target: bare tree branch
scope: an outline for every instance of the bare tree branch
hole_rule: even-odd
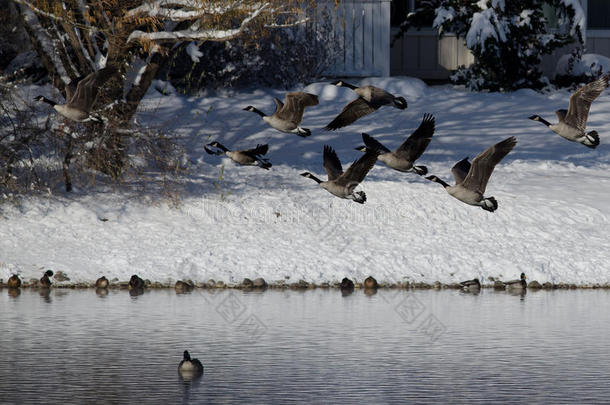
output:
[[[46,12],[34,6],[30,1],[24,0],[13,0],[17,3],[27,7],[31,10],[37,14],[41,15],[60,22],[64,19],[55,15],[56,14]]]

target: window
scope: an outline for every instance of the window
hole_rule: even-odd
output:
[[[550,29],[556,29],[559,27],[558,24],[558,19],[555,8],[548,3],[544,3],[542,7],[542,12],[546,20],[546,27]]]
[[[413,11],[414,7],[414,0],[391,0],[391,26],[398,26],[404,21],[406,17],[409,12]]]
[[[610,29],[610,1],[606,0],[588,0],[587,9],[587,29]]]
[[[425,11],[421,14],[420,19],[422,26],[431,26],[434,19],[435,10],[438,6],[439,0],[391,0],[391,26],[400,26],[405,21],[407,14],[414,11],[419,8],[423,8]]]

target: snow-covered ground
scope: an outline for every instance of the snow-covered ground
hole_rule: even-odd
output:
[[[524,271],[530,280],[584,284],[610,283],[610,89],[593,103],[588,126],[600,133],[601,145],[595,150],[566,141],[527,117],[536,113],[554,122],[554,110],[567,107],[569,92],[563,91],[542,94],[527,90],[507,94],[467,92],[452,86],[429,87],[415,78],[356,79],[354,84],[373,83],[407,99],[410,107],[403,111],[386,107],[334,133],[321,130],[355,95],[351,90],[317,82],[303,89],[320,96],[320,105],[306,110],[302,126],[312,129],[312,137],[302,138],[270,129],[257,115],[241,109],[250,104],[270,114],[274,109],[273,95],[283,99],[284,91],[269,89],[209,95],[204,97],[162,96],[151,88],[137,120],[177,131],[185,147],[190,168],[189,180],[177,209],[167,204],[150,204],[121,191],[63,194],[25,201],[19,208],[6,204],[0,208],[0,278],[5,280],[14,272],[26,279],[39,276],[45,268],[64,271],[73,281],[94,281],[100,274],[126,281],[135,272],[142,277],[163,282],[186,278],[198,281],[213,279],[237,284],[245,277],[264,277],[268,282],[283,281],[335,282],[346,276],[360,281],[371,274],[381,282],[453,282],[475,277],[513,279]],[[496,197],[500,207],[494,214],[462,203],[449,196],[442,187],[414,174],[399,173],[378,163],[361,185],[369,200],[363,205],[334,197],[300,174],[307,170],[323,178],[322,149],[325,143],[335,148],[345,168],[360,155],[361,133],[365,131],[393,149],[418,125],[425,112],[436,116],[436,132],[427,152],[418,161],[432,173],[452,182],[450,170],[454,163],[514,134],[519,144],[495,169],[485,194]],[[269,158],[274,165],[271,170],[238,166],[225,158],[205,154],[203,144],[216,139],[230,148],[246,148],[269,142]],[[224,180],[218,177],[224,164]]]

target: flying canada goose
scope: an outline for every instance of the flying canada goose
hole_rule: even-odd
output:
[[[231,151],[227,148],[218,142],[215,141],[203,147],[208,154],[216,155],[220,155],[224,154],[237,163],[241,165],[247,165],[258,166],[267,170],[272,166],[268,159],[262,157],[268,152],[268,144],[262,144],[264,145],[257,144],[256,148],[245,150]],[[208,149],[207,146],[218,148],[220,150],[214,151]]]
[[[131,276],[129,283],[129,289],[132,290],[140,290],[144,288],[145,284],[144,280],[139,277],[139,276],[135,274]]]
[[[40,280],[40,285],[43,287],[50,287],[52,283],[51,282],[49,277],[52,277],[54,274],[52,270],[47,270],[43,275]]]
[[[178,371],[183,377],[190,378],[196,377],[202,375],[204,370],[202,363],[197,359],[192,359],[188,351],[186,349],[183,353],[183,360],[179,364]]]
[[[302,92],[291,92],[286,94],[285,99],[285,104],[277,98],[273,98],[276,104],[276,108],[273,114],[269,116],[252,106],[246,106],[243,110],[256,113],[261,116],[263,120],[276,130],[287,133],[293,133],[302,137],[306,137],[311,135],[311,130],[299,126],[302,120],[303,114],[306,107],[318,105],[319,101],[317,96],[313,94]]]
[[[425,166],[416,166],[413,164],[423,153],[429,144],[434,133],[435,127],[435,118],[430,114],[424,114],[423,120],[417,129],[393,152],[384,146],[379,142],[364,132],[362,136],[365,145],[357,147],[356,149],[365,152],[367,148],[381,151],[377,159],[388,166],[398,171],[405,172],[414,172],[420,175],[425,175],[428,171]]]
[[[521,272],[520,279],[515,280],[511,280],[503,283],[508,290],[517,290],[526,289],[527,287],[526,276],[523,272],[522,274]]]
[[[354,90],[359,97],[346,105],[342,110],[325,128],[327,130],[335,130],[339,128],[344,127],[354,122],[358,119],[375,111],[385,105],[390,105],[396,108],[403,110],[407,108],[407,102],[404,97],[397,97],[380,88],[369,85],[360,87],[355,86],[340,80],[330,83],[336,86],[340,87],[344,86]]]
[[[328,176],[328,181],[323,181],[306,171],[300,175],[313,179],[323,188],[335,196],[346,199],[350,199],[358,203],[362,204],[367,200],[364,191],[354,192],[355,187],[362,182],[367,174],[374,165],[377,158],[378,152],[374,150],[369,150],[361,157],[357,160],[344,172],[341,163],[332,147],[325,145],[323,156],[323,165]]]
[[[91,73],[86,76],[72,80],[66,87],[66,104],[59,104],[41,95],[35,98],[35,100],[44,102],[50,105],[61,115],[73,121],[80,122],[94,121],[103,122],[102,117],[91,115],[91,110],[96,100],[99,89],[117,70],[114,66],[108,66],[93,73]]]
[[[478,278],[474,278],[474,279],[461,282],[460,283],[461,286],[464,291],[470,291],[475,292],[480,290],[481,286],[480,282]]]
[[[107,278],[105,276],[101,276],[101,277],[97,279],[95,284],[96,288],[106,288],[109,286],[109,282]]]
[[[538,115],[533,115],[528,118],[530,119],[541,122],[554,132],[567,140],[581,143],[590,148],[595,149],[600,143],[599,136],[596,130],[585,133],[586,124],[591,104],[603,91],[609,85],[610,73],[607,73],[594,81],[585,85],[572,94],[569,100],[569,110],[562,109],[555,111],[559,121],[557,124],[552,124]]]
[[[493,197],[484,197],[486,186],[494,168],[514,147],[517,143],[515,137],[510,137],[490,147],[476,157],[470,165],[467,158],[463,159],[452,168],[452,172],[456,182],[455,186],[451,186],[436,176],[427,177],[427,179],[438,183],[444,186],[445,190],[453,197],[469,205],[479,206],[485,210],[491,212],[495,211],[498,207],[497,200]]]
[[[21,281],[18,275],[13,274],[8,280],[7,283],[8,288],[19,288],[21,285]]]

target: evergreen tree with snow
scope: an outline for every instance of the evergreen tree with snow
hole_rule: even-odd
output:
[[[465,39],[467,48],[473,52],[475,62],[469,67],[462,66],[450,77],[454,82],[464,83],[473,90],[507,91],[522,88],[531,88],[538,89],[544,86],[546,81],[538,67],[544,54],[550,54],[556,49],[576,41],[582,45],[582,29],[584,25],[584,13],[578,0],[482,0],[475,2],[460,0],[425,0],[420,3],[420,7],[406,17],[402,32],[412,26],[419,27],[434,12],[433,27],[437,28],[441,37],[445,33],[453,33],[459,37]]]

